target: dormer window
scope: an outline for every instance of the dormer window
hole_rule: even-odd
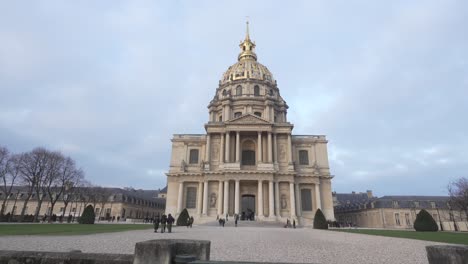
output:
[[[238,85],[236,88],[236,94],[237,96],[241,96],[242,94],[242,86]]]
[[[260,96],[260,89],[258,85],[254,86],[254,96]]]

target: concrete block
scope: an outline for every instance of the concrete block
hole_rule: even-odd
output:
[[[151,264],[155,263],[168,264],[172,263],[177,255],[189,255],[193,256],[198,260],[209,260],[210,250],[210,241],[202,240],[167,239],[161,239],[159,240],[152,240],[136,243],[135,248],[134,260],[133,264]]]
[[[438,245],[434,246],[426,246],[427,257],[430,264],[438,264],[442,263],[447,264],[468,264],[468,246],[453,246]]]

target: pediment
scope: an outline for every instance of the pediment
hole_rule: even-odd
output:
[[[251,114],[245,114],[241,116],[228,121],[225,123],[232,124],[271,124],[271,123],[264,119],[255,115]]]

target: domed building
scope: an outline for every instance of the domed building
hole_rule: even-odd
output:
[[[334,220],[330,170],[328,160],[326,136],[320,135],[292,135],[293,125],[287,119],[288,106],[282,97],[276,81],[268,68],[258,62],[254,42],[250,39],[247,22],[247,30],[245,40],[239,45],[241,50],[236,63],[229,67],[220,80],[214,96],[208,106],[209,112],[209,121],[205,124],[206,134],[201,135],[187,134],[175,134],[172,140],[172,153],[169,172],[167,174],[168,187],[167,191],[166,212],[177,216],[184,208],[201,223],[229,216],[239,215],[240,220],[277,221],[295,220],[299,225],[312,225],[316,209],[321,208],[328,220]]]

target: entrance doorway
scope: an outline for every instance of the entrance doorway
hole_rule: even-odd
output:
[[[255,220],[255,195],[243,195],[242,198],[242,208],[241,206],[242,211],[241,216],[241,220],[251,220],[251,221]]]

